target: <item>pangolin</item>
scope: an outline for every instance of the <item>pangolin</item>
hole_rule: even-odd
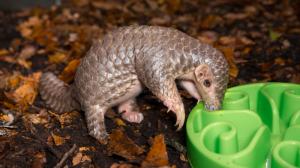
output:
[[[139,95],[144,87],[148,88],[154,95],[160,99],[167,108],[175,113],[177,119],[176,124],[180,130],[183,127],[185,119],[185,114],[184,105],[182,101],[176,85],[176,80],[193,97],[204,102],[206,109],[211,110],[215,110],[220,109],[222,100],[228,83],[228,64],[222,53],[214,47],[200,42],[196,39],[178,30],[171,28],[156,26],[129,26],[118,28],[110,32],[100,39],[93,43],[86,55],[81,61],[78,67],[72,84],[68,85],[56,77],[53,73],[47,72],[42,75],[40,82],[40,93],[42,98],[50,108],[58,112],[65,112],[75,110],[83,110],[85,113],[89,134],[101,142],[105,141],[108,135],[105,127],[104,118],[106,112],[110,107],[118,106],[118,111],[122,114],[122,118],[130,122],[140,123],[143,119],[143,115],[138,109],[135,97]]]

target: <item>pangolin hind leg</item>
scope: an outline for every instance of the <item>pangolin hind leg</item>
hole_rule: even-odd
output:
[[[141,114],[140,111],[136,101],[135,98],[132,98],[120,104],[118,108],[119,114],[120,112],[122,114],[122,118],[128,121],[128,122],[139,123],[144,119],[142,112]]]

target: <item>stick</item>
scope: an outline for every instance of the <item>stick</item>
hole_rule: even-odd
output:
[[[75,143],[72,148],[67,152],[64,154],[62,158],[57,164],[54,168],[61,168],[63,164],[70,155],[72,155],[75,150],[77,146]]]

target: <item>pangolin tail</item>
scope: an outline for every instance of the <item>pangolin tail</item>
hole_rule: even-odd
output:
[[[43,74],[40,80],[39,89],[41,97],[52,110],[59,113],[68,112],[74,110],[79,110],[80,108],[79,104],[72,96],[72,90],[73,90],[72,86],[66,84],[61,80],[54,75],[53,73],[48,72]]]

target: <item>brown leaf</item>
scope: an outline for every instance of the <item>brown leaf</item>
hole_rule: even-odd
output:
[[[6,124],[7,123],[12,123],[14,119],[14,116],[11,114],[6,114],[0,113],[0,120],[1,122]]]
[[[80,147],[79,150],[80,152],[89,151],[94,151],[95,152],[96,151],[95,147],[91,146],[93,147]]]
[[[201,32],[200,36],[198,36],[198,38],[201,42],[206,43],[212,45],[216,42],[218,38],[218,34],[216,32],[212,31],[203,31],[205,32]]]
[[[111,168],[133,168],[133,165],[124,163],[122,164],[117,163],[113,163],[110,167]]]
[[[46,158],[46,154],[43,152],[39,152],[35,154],[34,157],[31,167],[32,168],[42,168],[46,165],[43,164],[45,164],[47,160]]]
[[[94,0],[92,1],[91,2],[92,6],[94,6],[96,8],[107,10],[113,10],[117,9],[119,10],[123,10],[123,7],[118,3],[117,3],[110,1],[104,1]]]
[[[39,113],[35,114],[30,114],[32,113],[27,114],[27,112],[24,116],[24,118],[27,122],[29,121],[34,124],[45,124],[49,123],[49,118],[48,114],[45,109],[42,109]]]
[[[53,140],[56,146],[58,146],[64,144],[66,139],[67,138],[56,135],[53,133],[51,133]]]
[[[78,118],[80,116],[79,112],[75,111],[69,112],[64,113],[60,115],[61,114],[57,114],[53,112],[49,111],[49,115],[50,114],[56,118],[60,123],[61,128],[63,128],[67,125],[69,125],[76,119],[74,118]]]
[[[37,72],[35,73],[34,73],[28,77],[24,77],[22,80],[22,85],[18,87],[15,91],[11,93],[7,93],[6,96],[11,99],[15,102],[17,103],[17,105],[23,108],[23,110],[27,109],[28,104],[29,105],[32,105],[38,93],[38,85],[41,74],[41,72]]]
[[[227,13],[224,17],[229,20],[231,21],[242,20],[247,18],[249,16],[245,13]]]
[[[32,35],[33,31],[33,28],[39,26],[41,26],[42,22],[40,18],[36,16],[33,16],[31,17],[27,20],[26,21],[21,23],[18,27],[18,29],[23,37],[30,39]]]
[[[80,62],[80,60],[79,59],[75,59],[71,61],[70,61],[68,65],[65,67],[63,71],[59,76],[60,79],[67,83],[71,82],[73,79],[77,68]]]
[[[18,57],[21,59],[25,59],[25,60],[29,58],[35,54],[36,52],[36,48],[33,46],[29,45],[25,47],[24,47],[21,51]]]
[[[166,0],[166,1],[168,5],[168,11],[172,13],[173,13],[179,10],[181,6],[181,0]]]
[[[238,68],[234,61],[235,60],[234,57],[234,49],[230,47],[218,47],[223,53],[225,57],[229,64],[229,75],[235,78],[236,78],[239,72]]]
[[[83,155],[81,152],[79,152],[73,157],[72,161],[72,165],[75,166],[79,164],[81,162]]]
[[[85,155],[81,152],[79,152],[73,157],[72,161],[72,165],[75,166],[83,162],[87,161],[91,162],[91,160],[90,156],[86,155]]]
[[[274,64],[278,65],[283,66],[287,63],[285,62],[286,60],[280,57],[279,57],[274,60]]]
[[[143,152],[144,154],[144,149],[136,144],[135,144],[133,140],[132,140],[128,137],[126,135],[121,129],[114,129],[110,135],[109,139],[108,148],[108,152],[112,154],[114,154],[120,156],[129,160],[136,160]]]
[[[223,36],[219,38],[219,43],[222,45],[235,46],[236,44],[237,39],[235,37],[229,36]]]
[[[206,29],[210,29],[213,28],[219,24],[221,24],[223,20],[222,19],[220,16],[214,15],[208,15],[201,23],[201,27]]]
[[[13,75],[8,78],[8,86],[7,87],[11,89],[13,89],[17,87],[21,81],[22,77],[19,73],[14,73]]]
[[[30,61],[28,61],[24,59],[17,59],[17,63],[27,69],[30,69],[32,65],[32,62]]]
[[[115,118],[117,119],[114,119],[115,124],[119,126],[126,126],[125,122],[121,119],[119,118]]]
[[[166,145],[164,141],[164,137],[161,133],[160,135],[158,135],[154,138],[153,143],[150,150],[147,155],[147,156],[143,162],[142,161],[142,166],[143,168],[158,167],[167,166],[169,165],[168,156],[166,149]]]
[[[48,59],[50,63],[54,63],[56,64],[61,63],[65,61],[66,61],[67,57],[68,56],[64,53],[60,52],[58,52],[54,53],[55,54],[49,56]]]
[[[9,55],[11,53],[6,49],[0,49],[0,56]]]

